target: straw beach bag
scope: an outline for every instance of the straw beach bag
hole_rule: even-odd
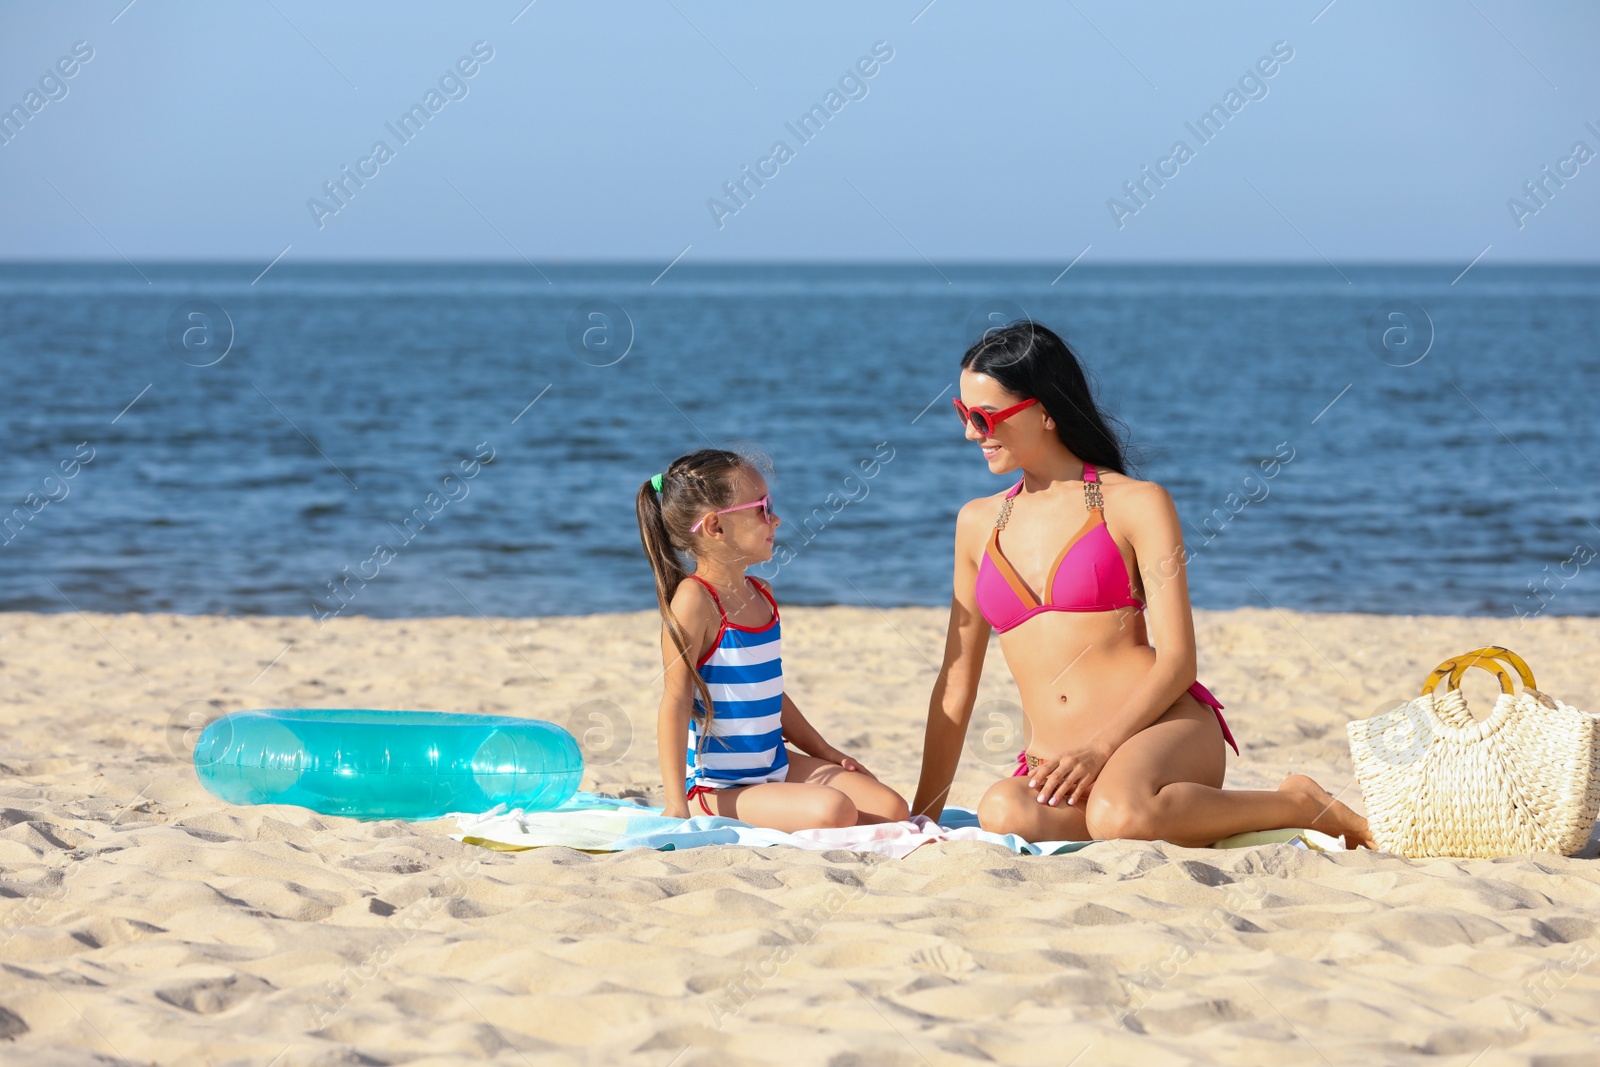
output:
[[[1430,674],[1419,697],[1389,712],[1346,724],[1355,771],[1367,805],[1370,831],[1378,848],[1408,857],[1490,857],[1538,852],[1572,855],[1584,847],[1600,809],[1600,733],[1596,719],[1539,691],[1525,660],[1507,649],[1491,645],[1445,661]],[[1463,674],[1473,666],[1494,672],[1502,687],[1492,712],[1481,722],[1474,719],[1458,686]],[[1502,661],[1515,669],[1523,685],[1518,693]],[[1443,696],[1433,694],[1440,680],[1447,680]]]

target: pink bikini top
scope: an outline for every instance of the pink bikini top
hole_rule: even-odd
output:
[[[1144,604],[1130,594],[1131,580],[1120,550],[1105,525],[1100,485],[1094,465],[1085,462],[1083,476],[1089,518],[1064,546],[1047,575],[1047,595],[1041,604],[1006,559],[999,544],[999,533],[1006,525],[1015,495],[1022,489],[1021,481],[1008,492],[983,556],[976,581],[976,597],[980,611],[995,630],[1004,633],[1037,614],[1050,611],[1095,612],[1130,607],[1143,611]]]

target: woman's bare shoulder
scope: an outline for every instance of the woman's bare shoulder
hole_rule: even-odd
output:
[[[996,521],[1005,496],[1005,490],[1000,490],[993,494],[973,499],[964,504],[958,512],[957,521],[958,535],[991,525]]]
[[[1143,480],[1114,472],[1104,472],[1101,476],[1103,487],[1102,493],[1109,513],[1115,514],[1124,523],[1133,522],[1136,526],[1148,522],[1167,522],[1176,516],[1175,503],[1167,489],[1155,481]]]

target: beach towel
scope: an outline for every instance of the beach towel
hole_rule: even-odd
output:
[[[847,850],[900,859],[923,845],[941,841],[980,841],[998,844],[1022,855],[1063,855],[1088,847],[1090,841],[1027,841],[1013,834],[997,834],[981,829],[975,811],[959,807],[945,807],[938,822],[919,815],[905,822],[785,833],[718,816],[699,815],[686,820],[664,817],[660,810],[634,800],[581,791],[556,810],[537,812],[499,808],[481,814],[454,813],[458,830],[450,836],[465,843],[507,852],[559,845],[587,852],[614,852],[637,848],[667,851],[714,845],[757,847],[787,846],[814,851]],[[1344,851],[1343,840],[1310,830],[1281,830],[1239,835],[1211,846],[1232,848],[1277,843],[1318,851]]]

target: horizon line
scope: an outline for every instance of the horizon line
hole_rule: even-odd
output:
[[[528,260],[513,258],[420,257],[349,258],[317,257],[283,263],[283,267],[351,265],[376,266],[462,265],[475,266],[529,266]],[[924,260],[851,258],[837,259],[792,257],[779,259],[723,258],[680,264],[685,268],[708,267],[795,266],[928,267]],[[1202,258],[1127,259],[1088,261],[1082,267],[1160,266],[1164,267],[1205,266],[1328,267],[1322,259]],[[61,256],[17,257],[0,256],[0,266],[128,266],[127,260],[119,258],[85,258]],[[181,257],[141,258],[140,263],[155,267],[188,265],[258,267],[263,260],[238,257],[189,258]],[[1054,269],[1062,260],[1026,258],[971,258],[940,261],[944,267],[1001,266]],[[538,260],[547,265],[656,267],[664,260],[655,258],[609,258],[545,257]],[[1345,267],[1451,267],[1463,261],[1456,259],[1391,258],[1340,261]],[[1600,266],[1600,258],[1542,259],[1507,259],[1484,266],[1535,266],[1568,267]]]

